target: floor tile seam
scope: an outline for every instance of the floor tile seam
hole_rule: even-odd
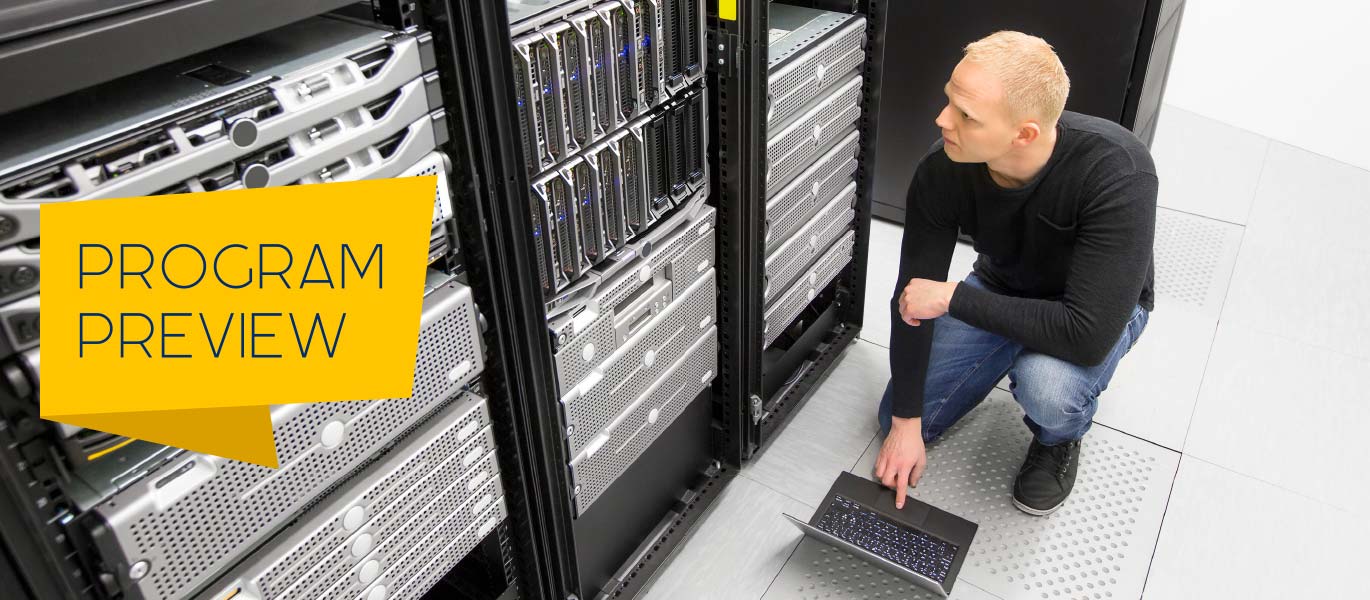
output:
[[[1221,333],[1223,318],[1226,313],[1231,301],[1231,293],[1241,261],[1241,251],[1247,245],[1249,229],[1244,227],[1234,255],[1232,272],[1228,276],[1227,290],[1223,295],[1223,299],[1218,311],[1217,318],[1209,344],[1203,368],[1195,394],[1190,413],[1185,424],[1185,433],[1181,441],[1181,453],[1187,447],[1197,409],[1203,398],[1203,389],[1207,379],[1209,369],[1212,364],[1213,353],[1218,337]],[[1255,201],[1254,194],[1258,193],[1264,174],[1265,159],[1263,160],[1261,172],[1257,176],[1256,190],[1253,194],[1252,205]],[[1250,213],[1246,221],[1250,224]]]
[[[744,477],[750,481],[786,498],[802,505],[810,509],[816,509],[815,506],[797,498],[788,493],[778,489],[770,484],[755,477],[746,472],[740,472],[739,476]]]
[[[1166,105],[1187,112],[1194,116],[1261,138],[1267,143],[1267,150],[1277,144],[1284,146],[1288,148],[1301,151],[1337,164],[1370,174],[1370,169],[1322,153],[1303,146],[1295,145],[1294,143],[1251,130],[1239,125],[1173,104],[1168,104]]]
[[[1252,331],[1288,342],[1299,345],[1307,349],[1320,350],[1341,357],[1364,363],[1370,364],[1370,355],[1362,355],[1353,353],[1324,344],[1298,338],[1283,332],[1269,329],[1257,323],[1266,322],[1258,319],[1231,318],[1228,322],[1230,326],[1246,328]],[[1218,324],[1222,324],[1221,319]]]
[[[1247,224],[1230,221],[1188,210],[1167,206],[1158,200],[1157,207],[1158,210],[1164,210],[1212,222],[1246,229]],[[1251,199],[1254,204],[1255,193],[1253,190]],[[1249,207],[1248,205],[1247,216],[1249,220]]]
[[[1336,164],[1342,166],[1357,170],[1363,173],[1370,174],[1370,169],[1322,153],[1287,141],[1266,136],[1272,146],[1278,144],[1287,148],[1304,152]]]
[[[1312,496],[1304,492],[1262,478],[1222,464],[1212,459],[1208,459],[1191,452],[1187,452],[1182,455],[1193,460],[1198,461],[1238,476],[1258,482],[1288,493],[1321,506],[1332,509],[1344,516],[1355,518],[1370,524],[1370,514],[1363,514],[1329,501]]]
[[[766,596],[778,580],[781,574],[784,572],[785,568],[793,558],[799,547],[805,539],[802,536],[793,546],[785,559],[770,580],[762,594],[757,600],[760,600]]]
[[[1175,449],[1156,441],[1150,440],[1140,435],[1129,432],[1118,427],[1099,422],[1096,419],[1093,424],[1155,447],[1157,449],[1163,450],[1174,454],[1178,460],[1183,454],[1182,450]]]
[[[1146,573],[1143,578],[1142,588],[1140,598],[1144,599],[1147,586],[1150,581],[1150,575],[1160,548],[1161,538],[1165,528],[1166,520],[1178,479],[1183,457],[1182,452],[1175,464],[1174,471],[1171,476],[1170,486],[1166,495],[1166,505],[1161,514],[1156,533],[1156,539],[1153,545],[1151,556],[1148,561]]]
[[[1255,207],[1257,197],[1259,196],[1260,188],[1265,171],[1270,159],[1270,154],[1273,144],[1271,140],[1267,139],[1266,147],[1261,161],[1261,165],[1257,175],[1256,185],[1252,193],[1251,202],[1248,204],[1245,219],[1246,223],[1249,224]]]
[[[1163,106],[1182,111],[1187,113],[1192,116],[1219,124],[1224,126],[1262,139],[1268,142],[1274,142],[1275,140],[1269,136],[1230,122],[1175,104],[1162,102]]]

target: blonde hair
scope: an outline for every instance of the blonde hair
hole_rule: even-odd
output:
[[[1000,31],[965,46],[964,58],[981,66],[999,79],[1004,88],[1007,103],[1015,119],[1036,117],[1045,125],[1054,124],[1063,112],[1071,84],[1064,67],[1050,44],[1041,38],[1014,31]]]

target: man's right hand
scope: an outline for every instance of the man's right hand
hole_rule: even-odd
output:
[[[927,462],[925,448],[922,435],[921,418],[910,419],[893,417],[891,430],[883,444],[876,462],[876,476],[882,484],[893,489],[896,495],[896,508],[901,510],[905,502],[907,487],[916,485],[925,470]]]

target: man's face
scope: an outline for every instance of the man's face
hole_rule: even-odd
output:
[[[954,70],[944,89],[949,102],[936,119],[936,124],[941,127],[946,155],[955,162],[968,163],[986,163],[1001,157],[1013,150],[1015,139],[1019,137],[1019,129],[1007,106],[1002,85],[997,79],[977,64],[962,60]]]

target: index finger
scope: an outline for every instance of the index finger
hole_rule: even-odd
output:
[[[895,490],[896,498],[896,509],[901,509],[904,505],[906,493],[909,474],[908,470],[901,470],[896,479],[896,486]]]

